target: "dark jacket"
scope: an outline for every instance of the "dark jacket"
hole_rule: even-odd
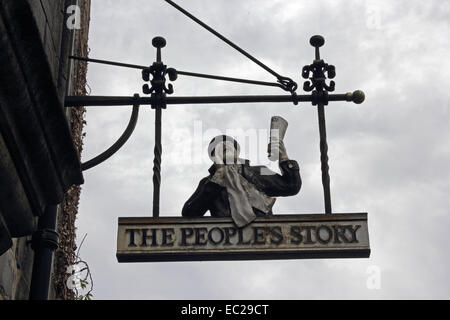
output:
[[[262,175],[260,169],[270,170],[264,166],[250,166],[248,160],[245,160],[245,164],[242,164],[242,175],[259,190],[271,197],[288,196],[296,195],[299,191],[301,187],[301,180],[298,163],[294,160],[287,160],[279,163],[282,174]],[[227,192],[226,188],[210,181],[216,170],[214,163],[209,169],[210,175],[202,179],[193,195],[188,199],[183,208],[182,212],[182,216],[187,217],[194,217],[203,216],[208,209],[213,217],[227,217],[231,215]],[[264,213],[255,208],[252,208],[256,215],[265,215]]]

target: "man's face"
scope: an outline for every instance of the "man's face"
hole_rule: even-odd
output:
[[[235,163],[238,156],[237,150],[235,149],[234,144],[233,142],[229,141],[224,141],[217,144],[214,150],[214,156],[213,161],[217,164],[228,164]]]

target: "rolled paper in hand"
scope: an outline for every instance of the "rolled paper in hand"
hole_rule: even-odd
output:
[[[270,140],[269,159],[272,161],[277,161],[279,157],[279,152],[278,145],[280,141],[283,141],[288,125],[288,121],[280,116],[274,116],[271,118],[270,133]]]

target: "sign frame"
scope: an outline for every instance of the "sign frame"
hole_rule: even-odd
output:
[[[218,261],[241,260],[272,260],[295,259],[336,258],[368,258],[370,254],[370,248],[367,218],[367,213],[345,213],[343,214],[292,214],[258,217],[249,225],[241,229],[235,227],[231,218],[201,217],[196,218],[174,217],[119,217],[118,224],[117,251],[116,255],[118,262],[158,262],[181,261]],[[269,229],[263,228],[278,228],[284,232],[285,228],[294,226],[303,227],[311,227],[309,232],[318,228],[335,232],[328,235],[328,244],[319,243],[317,232],[312,239],[316,241],[309,246],[293,245],[286,244],[280,248],[275,245],[260,244],[253,247],[246,246],[239,248],[235,242],[226,247],[209,249],[205,246],[195,246],[186,240],[188,232],[184,231],[185,246],[180,246],[181,241],[176,230],[195,228],[202,231],[215,228],[234,228],[238,233],[240,229],[244,234],[252,231],[255,238],[262,242],[263,233],[265,243],[273,241],[265,238]],[[147,244],[143,247],[138,242],[138,233],[134,234],[138,230],[146,229],[152,231],[151,227],[161,231],[165,229],[165,237],[169,238],[168,245],[163,249],[161,249],[162,244]],[[337,230],[334,226],[346,229],[351,225],[360,226],[354,229],[354,243],[346,243],[335,238]],[[207,242],[207,236],[204,232],[201,237],[203,242]],[[155,238],[161,242],[162,236],[155,233]],[[135,245],[128,248],[124,241]],[[189,238],[196,238],[193,234],[189,233]],[[133,242],[131,242],[131,233],[133,233]],[[146,240],[151,238],[146,234]],[[275,235],[275,240],[280,238]],[[178,246],[174,245],[178,240]],[[335,243],[329,245],[330,241]],[[330,240],[332,236],[334,240]]]

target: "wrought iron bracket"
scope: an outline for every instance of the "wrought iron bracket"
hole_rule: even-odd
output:
[[[150,84],[143,84],[143,94],[150,94],[150,97],[140,97],[136,94],[132,97],[66,97],[65,107],[74,106],[128,105],[133,104],[133,112],[126,130],[115,144],[98,156],[82,165],[82,171],[90,168],[104,161],[117,151],[127,140],[133,131],[137,121],[139,105],[150,105],[155,111],[155,123],[154,176],[153,217],[159,217],[159,208],[161,160],[162,149],[161,142],[161,110],[166,108],[168,104],[176,104],[231,103],[268,102],[292,102],[295,106],[300,102],[311,102],[312,106],[317,106],[320,138],[322,181],[324,191],[325,213],[331,214],[330,180],[328,162],[328,148],[326,136],[325,113],[324,105],[328,105],[329,101],[351,101],[357,104],[362,103],[365,98],[364,93],[359,90],[343,94],[330,94],[335,88],[335,81],[330,81],[329,85],[326,80],[333,79],[336,75],[335,67],[324,62],[320,57],[319,48],[324,45],[325,41],[323,37],[319,35],[311,36],[310,43],[315,49],[315,58],[312,64],[304,66],[301,74],[303,78],[308,80],[304,82],[303,89],[311,93],[307,95],[298,95],[295,91],[298,85],[289,78],[281,76],[267,67],[222,36],[217,33],[194,17],[197,22],[239,51],[277,77],[278,84],[251,80],[231,78],[178,71],[163,64],[161,57],[161,49],[167,44],[163,37],[155,37],[152,41],[153,46],[157,49],[156,61],[149,67],[99,60],[90,60],[90,61],[126,67],[142,69],[142,79]],[[179,74],[221,80],[272,86],[278,86],[290,92],[292,95],[226,96],[186,97],[166,97],[174,92],[172,83],[166,86],[166,75],[170,81],[175,81]],[[86,57],[77,59],[89,61]],[[173,2],[165,0],[172,4]]]
[[[81,168],[83,171],[91,168],[103,162],[109,158],[121,148],[126,142],[134,131],[138,119],[139,107],[139,95],[135,94],[133,97],[133,107],[130,119],[128,124],[124,132],[114,144],[108,149],[92,159],[88,161],[81,164]]]

